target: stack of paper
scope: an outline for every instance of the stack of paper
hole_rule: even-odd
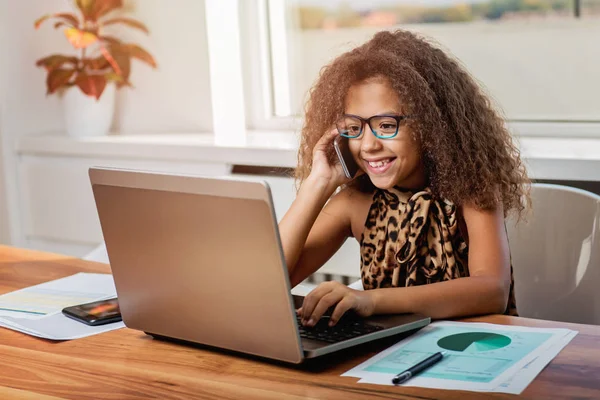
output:
[[[434,322],[418,332],[341,375],[361,378],[358,383],[367,383],[392,385],[392,377],[440,350],[445,352],[444,358],[438,363],[407,381],[403,386],[417,386],[421,387],[520,394],[551,360],[570,342],[577,332],[567,329],[549,329],[499,325],[480,323]]]
[[[66,307],[116,297],[116,291],[112,276],[108,274],[79,273],[71,276],[8,293],[0,296],[0,326],[43,338],[55,340],[66,340],[84,337],[124,327],[122,322],[113,323],[97,326],[90,326],[67,317],[62,314],[62,309]]]

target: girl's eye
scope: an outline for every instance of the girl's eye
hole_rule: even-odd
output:
[[[395,132],[397,125],[396,123],[381,123],[379,126],[381,131],[385,132],[383,133],[388,133]]]

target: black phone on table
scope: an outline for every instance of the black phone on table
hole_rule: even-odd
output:
[[[67,307],[62,310],[63,314],[70,318],[71,318],[88,325],[96,326],[121,321],[122,319],[117,298],[113,298],[109,299],[103,300]]]
[[[359,167],[352,155],[349,148],[349,139],[340,135],[334,139],[334,147],[338,158],[342,167],[347,178],[353,178],[359,170]]]

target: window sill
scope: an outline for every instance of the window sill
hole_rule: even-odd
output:
[[[243,146],[222,146],[213,144],[213,137],[210,133],[113,135],[91,138],[73,138],[62,135],[50,135],[26,136],[19,139],[16,148],[18,154],[32,156],[125,159],[205,162],[224,163],[234,165],[247,165],[295,168],[297,157],[298,136],[291,132],[264,132],[254,131],[248,133],[248,143]],[[600,181],[600,138],[521,137],[518,141],[522,154],[532,178],[541,179]]]
[[[212,133],[193,133],[110,135],[99,137],[77,138],[56,134],[21,136],[16,145],[16,152],[21,155],[55,157],[101,158],[164,161],[211,162],[238,165],[246,165],[288,167],[295,167],[296,161],[297,141],[295,135],[290,132],[249,132],[247,142],[244,146],[215,145]]]

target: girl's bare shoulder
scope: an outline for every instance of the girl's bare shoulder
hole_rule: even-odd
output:
[[[348,186],[340,190],[334,197],[336,200],[336,209],[345,214],[350,223],[353,236],[359,239],[364,229],[364,225],[371,205],[372,203],[373,193],[363,192],[352,186]]]
[[[370,204],[373,197],[373,193],[368,192],[368,193],[360,191],[355,187],[349,186],[344,187],[335,194],[332,199],[334,199],[341,204],[346,208],[349,206],[358,206],[359,204],[368,203]],[[356,207],[350,207],[352,209]]]

